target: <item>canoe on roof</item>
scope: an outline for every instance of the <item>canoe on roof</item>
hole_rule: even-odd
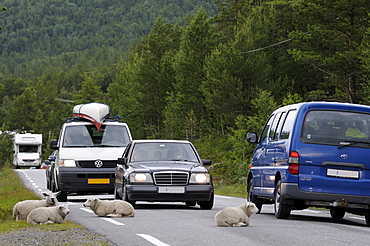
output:
[[[108,105],[100,103],[92,102],[93,103],[82,104],[76,105],[73,109],[73,113],[75,117],[81,118],[89,120],[94,123],[99,132],[102,122],[108,117],[110,113],[110,108]]]

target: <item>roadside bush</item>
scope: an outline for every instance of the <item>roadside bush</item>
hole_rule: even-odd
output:
[[[13,135],[10,134],[6,132],[2,132],[0,135],[0,150],[1,148],[0,155],[0,168],[5,166],[6,163],[12,163],[13,161],[13,147],[14,149],[13,142]]]

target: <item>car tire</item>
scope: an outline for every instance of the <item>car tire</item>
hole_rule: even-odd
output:
[[[330,208],[330,214],[333,219],[341,219],[343,218],[345,214],[345,210],[343,208],[339,208],[335,207],[337,208]]]
[[[197,202],[201,209],[204,210],[211,210],[213,208],[214,202],[214,194],[212,191],[211,198],[209,201],[199,201]]]
[[[50,191],[55,192],[56,192],[56,188],[53,180],[51,180],[50,183]]]
[[[68,198],[67,200],[67,192],[63,191],[62,190],[58,196],[58,198],[57,198],[59,202],[67,202]]]
[[[285,219],[289,218],[291,211],[291,206],[286,204],[284,204],[284,200],[282,196],[281,195],[281,180],[279,180],[276,186],[275,191],[275,203],[274,201],[275,217],[278,219]]]
[[[253,194],[253,190],[254,186],[253,179],[251,179],[248,184],[247,189],[248,194],[247,197],[247,201],[252,202],[253,202],[258,209],[260,211],[256,214],[259,214],[261,211],[263,203],[261,202],[257,202]]]
[[[196,206],[196,201],[188,201],[184,203],[186,204],[185,205],[190,207],[191,206]]]
[[[365,214],[365,219],[367,226],[370,226],[370,214]]]
[[[116,186],[114,189],[114,199],[118,200],[122,200],[122,198],[119,194],[116,189]]]
[[[124,182],[124,184],[122,188],[122,200],[123,200],[129,203],[134,207],[135,207],[136,201],[133,201],[128,198],[127,188],[126,187],[126,182]]]

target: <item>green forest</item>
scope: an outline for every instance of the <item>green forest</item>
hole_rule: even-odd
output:
[[[0,101],[1,148],[0,159],[10,162],[12,150],[7,131],[30,131],[43,134],[45,157],[52,153],[48,146],[51,139],[58,137],[59,130],[66,117],[71,117],[73,106],[80,103],[99,102],[108,104],[111,108],[111,115],[120,115],[129,126],[135,139],[155,138],[188,139],[194,143],[203,158],[212,159],[211,173],[225,184],[243,183],[247,172],[247,165],[254,147],[246,142],[245,136],[248,131],[259,132],[270,113],[279,106],[298,102],[318,100],[370,104],[369,74],[370,68],[370,1],[366,0],[223,0],[134,1],[102,0],[78,1],[56,0],[37,1],[33,0],[4,0],[0,5],[6,7],[6,11],[0,12]]]

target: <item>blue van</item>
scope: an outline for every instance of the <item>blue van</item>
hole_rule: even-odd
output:
[[[247,141],[257,144],[250,162],[247,180],[248,200],[254,202],[261,211],[262,204],[274,204],[276,218],[281,219],[288,218],[292,210],[298,210],[310,207],[320,207],[330,209],[331,218],[342,219],[346,212],[365,216],[366,224],[370,227],[370,106],[346,103],[330,102],[306,102],[282,107],[276,110],[270,115],[260,136],[252,132],[247,133]]]

